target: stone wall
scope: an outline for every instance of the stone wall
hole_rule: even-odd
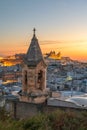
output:
[[[17,101],[11,101],[10,103],[10,101],[6,103],[7,105],[7,109],[8,107],[7,111],[8,109],[11,113],[11,114],[14,118],[21,119],[28,118],[38,114],[39,113],[48,113],[46,114],[54,112],[56,110],[61,109],[65,110],[70,109],[75,109],[73,110],[77,111],[80,110],[78,111],[86,110],[87,110],[87,109],[83,108],[79,108],[78,106],[78,108],[74,107],[73,108],[70,103],[70,108],[69,106],[64,106],[58,105],[60,106],[55,106],[51,104],[47,105],[47,103],[38,104],[32,103],[23,102]]]
[[[24,102],[14,101],[12,103],[12,108],[13,114],[11,115],[15,118],[19,118],[17,119],[22,118],[20,119],[24,118],[28,118],[37,114],[42,111],[41,108],[42,104],[36,104]]]

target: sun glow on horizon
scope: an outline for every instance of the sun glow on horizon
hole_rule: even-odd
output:
[[[78,40],[79,39],[74,39],[74,38],[70,40],[62,38],[64,39],[62,40],[56,40],[53,37],[51,38],[55,40],[51,40],[50,39],[48,40],[41,40],[41,39],[40,35],[38,39],[38,31],[36,35],[36,36],[38,40],[39,44],[43,54],[45,53],[49,53],[51,51],[55,51],[56,53],[61,52],[61,56],[69,57],[73,59],[80,60],[87,60],[87,40],[86,38],[82,38]],[[31,42],[32,36],[32,34],[30,38],[29,36],[29,39],[27,38],[26,37],[24,41],[22,36],[22,39],[20,36],[20,40],[15,41],[17,40],[15,39],[14,41],[12,37],[12,42],[11,39],[8,41],[7,42],[7,46],[6,44],[2,44],[1,47],[0,53],[6,55],[15,55],[17,53],[26,53],[29,46]],[[41,38],[43,39],[43,37]]]

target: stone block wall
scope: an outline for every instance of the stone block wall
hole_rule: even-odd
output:
[[[28,118],[37,114],[40,112],[41,112],[41,104],[36,104],[24,102],[20,102],[19,101],[15,102],[12,102],[12,104],[13,108],[12,106],[13,116],[15,118],[19,118],[17,119],[21,118],[19,119]]]
[[[26,102],[14,101],[9,102],[11,101],[7,102],[7,107],[11,113],[11,116],[12,114],[13,118],[22,119],[31,117],[40,113],[45,113],[46,114],[51,113],[59,109],[61,109],[65,111],[65,110],[70,109],[75,109],[73,110],[78,111],[79,110],[80,111],[87,110],[87,109],[83,108],[79,108],[73,107],[69,106],[71,107],[65,106],[57,106],[47,105],[47,103],[46,102],[41,104],[30,103]]]

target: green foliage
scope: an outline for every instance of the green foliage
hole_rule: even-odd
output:
[[[16,120],[12,119],[9,115],[8,117],[8,113],[5,112],[4,108],[2,109],[0,109],[0,130],[87,130],[87,111],[81,111],[69,110],[63,111],[65,110],[58,110],[49,114],[39,114],[28,119]]]
[[[23,126],[24,130],[51,130],[50,126],[49,125],[49,121],[47,116],[42,114],[40,114],[38,115],[33,117],[26,121]]]
[[[4,121],[7,120],[8,116],[9,118],[9,113],[6,112],[4,107],[2,108],[0,108],[0,120]]]

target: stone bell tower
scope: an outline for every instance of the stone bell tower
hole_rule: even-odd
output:
[[[31,42],[28,50],[25,56],[23,65],[22,66],[22,91],[20,95],[20,100],[23,101],[29,102],[33,102],[37,103],[38,102],[42,102],[46,99],[47,95],[46,88],[46,67],[47,67],[42,54],[35,32],[36,31],[34,27],[33,32],[33,39],[32,37]]]

